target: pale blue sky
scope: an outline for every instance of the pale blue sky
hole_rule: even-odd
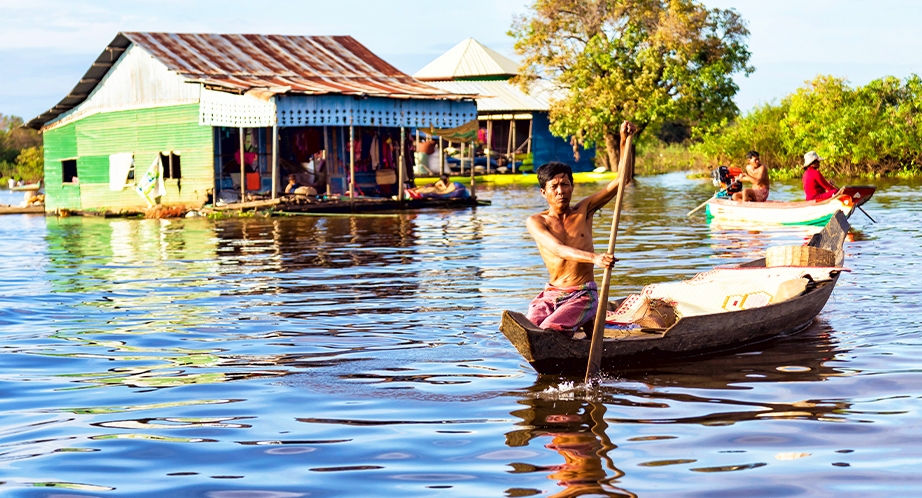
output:
[[[0,0],[0,67],[4,68],[0,85],[0,113],[18,115],[28,120],[55,105],[75,84],[118,31],[211,32],[316,35],[348,34],[409,75],[466,37],[471,37],[515,59],[511,39],[506,34],[514,15],[526,12],[527,0],[341,0],[263,1],[127,0]],[[749,44],[756,72],[748,78],[736,78],[741,89],[735,101],[745,111],[760,103],[777,100],[820,73],[847,77],[854,84],[863,84],[887,74],[903,78],[912,73],[922,73],[922,2],[911,0],[703,0],[708,7],[736,8],[748,22],[751,32]]]

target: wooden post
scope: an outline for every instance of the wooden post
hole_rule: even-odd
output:
[[[415,130],[416,141],[414,149],[418,153],[414,155],[414,179],[420,170],[418,167],[417,161],[420,156],[419,151],[420,153],[420,138],[419,129],[418,126]],[[424,165],[427,170],[428,164]]]
[[[492,136],[492,120],[487,120],[487,144],[486,157],[487,161],[486,168],[487,175],[491,174],[491,158]]]
[[[277,122],[273,124],[272,133],[272,191],[271,198],[274,199],[277,197],[278,183],[278,152],[277,150],[279,141],[278,138],[278,125]]]
[[[329,150],[329,142],[327,130],[327,126],[323,126],[324,152],[324,175],[326,186],[326,195],[330,196],[330,172],[332,160]],[[317,169],[315,166],[315,177],[317,173]]]
[[[470,172],[471,194],[472,199],[476,199],[475,173],[474,167],[475,151],[475,143],[472,139],[471,146],[471,165]]]
[[[398,165],[399,170],[398,173],[398,200],[403,203],[404,197],[404,190],[406,178],[405,163],[405,130],[404,126],[401,126],[400,131],[400,151]]]
[[[216,202],[218,198],[218,194],[222,191],[223,173],[224,165],[222,161],[221,132],[221,127],[213,127],[213,138],[216,156],[215,164],[218,170],[218,179],[216,187],[216,192],[213,201]]]
[[[245,160],[244,147],[244,127],[239,127],[239,155],[238,159],[240,163],[240,168],[241,174],[240,179],[241,197],[240,202],[245,202],[246,182]]]
[[[512,116],[512,121],[510,121],[512,130],[512,172],[515,173],[515,151],[519,150],[518,146],[515,143],[515,113]]]
[[[350,200],[354,200],[355,195],[354,182],[355,165],[354,142],[354,127],[352,123],[353,121],[352,117],[350,117],[350,121],[349,132],[350,130],[349,149],[350,153],[349,190]]]
[[[512,121],[509,121],[510,125],[508,129],[507,138],[507,150],[505,155],[508,161],[510,153],[512,145],[512,129],[511,125]]]
[[[460,144],[461,148],[461,152],[460,157],[461,157],[460,170],[460,174],[463,175],[464,173],[464,166],[463,162],[465,158],[465,143],[462,141]]]
[[[443,141],[442,137],[439,137],[439,169],[440,175],[445,173],[444,172],[444,158]]]
[[[529,154],[531,153],[532,145],[533,123],[533,119],[532,117],[529,121],[529,128],[528,135],[527,148],[526,153]]]

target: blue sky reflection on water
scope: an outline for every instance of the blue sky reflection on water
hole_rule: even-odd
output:
[[[497,330],[500,310],[523,309],[545,281],[541,262],[523,227],[526,216],[542,207],[535,187],[486,188],[491,207],[370,217],[145,220],[0,216],[0,337],[0,490],[20,496],[48,496],[58,493],[109,496],[300,496],[570,496],[582,493],[617,495],[803,495],[914,494],[918,491],[919,377],[919,231],[912,220],[922,207],[917,184],[883,183],[867,208],[878,223],[853,215],[853,237],[846,247],[849,268],[817,322],[804,333],[751,350],[611,376],[589,392],[572,379],[536,376]],[[723,229],[684,214],[712,192],[709,184],[675,175],[639,179],[626,198],[612,295],[622,295],[651,282],[684,278],[719,264],[732,264],[757,257],[771,244],[800,243],[809,229]],[[596,246],[605,247],[611,213],[596,219]],[[797,185],[781,184],[772,191],[777,198],[796,198]],[[577,198],[592,191],[578,186]]]

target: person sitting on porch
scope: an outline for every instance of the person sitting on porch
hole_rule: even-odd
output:
[[[449,175],[443,173],[435,183],[420,187],[407,189],[408,196],[413,199],[428,198],[469,198],[470,196],[466,188],[463,184],[456,182],[451,182]]]
[[[291,194],[295,192],[295,190],[301,186],[297,181],[296,176],[291,173],[288,177],[288,183],[285,188],[284,192],[287,194]]]
[[[446,193],[451,192],[454,188],[454,184],[450,181],[450,177],[446,174],[441,174],[439,180],[433,184],[435,189],[439,191],[439,193]]]

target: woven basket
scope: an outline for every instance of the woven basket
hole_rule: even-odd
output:
[[[397,174],[396,170],[392,169],[379,169],[375,171],[376,183],[379,185],[391,185],[397,183]]]
[[[835,253],[828,250],[815,247],[805,246],[775,246],[767,249],[766,254],[766,267],[785,266],[802,266],[825,267],[835,267]]]

